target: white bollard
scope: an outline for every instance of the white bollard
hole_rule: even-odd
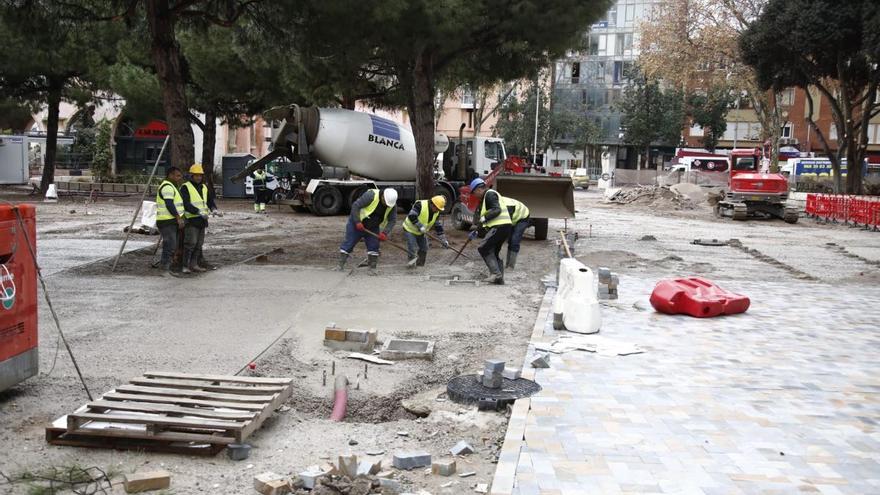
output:
[[[54,202],[58,200],[58,197],[55,183],[51,183],[48,187],[45,197],[45,202]]]
[[[601,317],[600,308],[595,288],[595,280],[592,270],[573,258],[567,258],[560,261],[559,272],[559,283],[553,306],[553,314],[562,314],[562,318],[565,329],[573,332],[587,334],[597,333],[601,326]]]

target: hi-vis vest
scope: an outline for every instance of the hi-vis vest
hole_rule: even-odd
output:
[[[501,213],[482,225],[486,228],[490,228],[502,225],[508,225],[512,224],[510,215],[507,209],[507,205],[505,203],[505,199],[496,191],[492,189],[488,189],[485,193],[482,201],[481,212],[480,216],[484,218],[487,212],[486,203],[486,197],[490,194],[496,194],[498,197]]]
[[[157,213],[156,220],[158,221],[175,219],[176,217],[170,213],[165,204],[165,199],[162,195],[163,191],[172,190],[174,194],[173,201],[174,206],[178,214],[182,214],[184,210],[183,201],[178,188],[171,182],[167,180],[163,180],[158,189],[156,197],[157,209]]]
[[[372,191],[374,192],[373,199],[370,204],[360,210],[359,217],[361,222],[368,217],[375,211],[379,204],[380,198],[380,192],[377,188]],[[380,224],[380,228],[384,229],[388,222],[388,216],[390,215],[392,208],[387,206],[382,223]]]
[[[529,217],[530,212],[527,206],[521,202],[512,198],[504,197],[504,202],[507,207],[508,213],[512,207],[513,211],[511,215],[511,220],[513,224],[517,224],[522,220]]]
[[[184,185],[188,190],[191,204],[199,210],[199,214],[194,214],[187,211],[184,214],[185,218],[194,218],[208,214],[207,200],[208,190],[206,184],[200,184],[201,188],[197,189],[194,183],[188,181]]]
[[[440,212],[439,210],[431,216],[430,213],[429,200],[420,200],[421,208],[418,218],[418,222],[425,226],[426,230],[430,230],[436,222],[439,216]],[[414,235],[423,235],[417,226],[411,222],[409,216],[407,216],[403,224],[403,228],[408,232]]]

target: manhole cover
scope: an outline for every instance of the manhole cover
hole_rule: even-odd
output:
[[[447,389],[449,399],[455,402],[465,404],[475,404],[481,399],[488,399],[511,403],[517,399],[530,396],[540,391],[542,387],[533,381],[521,378],[514,381],[503,377],[501,388],[495,389],[482,386],[480,375],[472,374],[454,377],[448,382]]]

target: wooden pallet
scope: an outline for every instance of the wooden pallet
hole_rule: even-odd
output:
[[[59,418],[46,428],[47,441],[51,444],[122,449],[133,449],[204,455],[214,455],[231,443],[241,443],[263,424],[267,418],[291,396],[293,380],[289,378],[266,378],[157,372],[149,372],[105,394],[97,400],[87,403],[72,413]]]

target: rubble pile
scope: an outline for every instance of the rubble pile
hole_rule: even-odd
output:
[[[625,204],[635,204],[649,206],[655,208],[659,208],[681,210],[690,210],[696,207],[696,203],[691,199],[691,195],[684,192],[673,186],[639,186],[629,189],[619,189],[606,195],[606,200],[611,203]]]

